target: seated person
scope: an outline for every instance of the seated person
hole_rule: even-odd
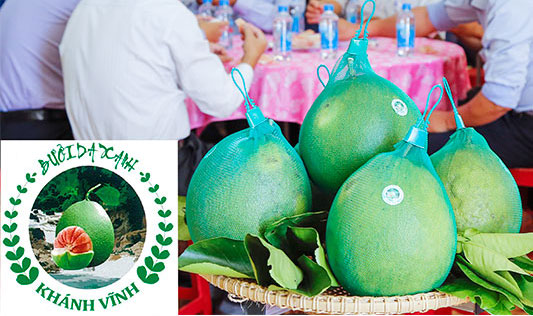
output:
[[[180,140],[179,165],[180,177],[187,175],[188,179],[208,148],[191,133],[185,99],[190,97],[203,113],[221,118],[231,114],[242,104],[243,98],[218,57],[209,51],[209,44],[202,34],[196,18],[179,0],[118,0],[111,2],[96,0],[82,0],[68,24],[60,48],[65,84],[65,100],[75,139],[131,139]],[[263,32],[247,23],[242,26],[244,56],[237,67],[242,73],[248,88],[253,78],[253,69],[266,48],[267,42]],[[180,194],[184,193],[180,182]]]
[[[484,1],[454,0],[444,0],[425,7],[420,7],[413,10],[416,21],[416,36],[425,36],[436,31],[453,29],[464,23],[479,22],[483,28],[481,56],[484,60],[485,82],[481,89],[470,101],[459,107],[459,111],[466,125],[473,127],[485,137],[490,146],[508,167],[533,167],[533,20],[530,15],[533,10],[533,2],[529,0],[517,0],[512,2],[504,0]],[[444,145],[455,128],[453,112],[435,111],[431,118],[429,142],[429,151],[434,152]],[[383,36],[394,37],[396,32],[395,26],[396,16],[387,19],[371,21],[368,27],[369,36]],[[354,34],[360,25],[346,25],[347,33]],[[480,35],[479,30],[472,35]]]
[[[72,134],[65,110],[62,73],[58,46],[69,17],[80,0],[9,0],[0,8],[0,135],[2,139],[72,139]]]

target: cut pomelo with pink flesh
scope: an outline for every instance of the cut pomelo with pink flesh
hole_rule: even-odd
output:
[[[69,226],[60,231],[54,242],[54,248],[52,252],[52,260],[61,268],[67,270],[78,270],[87,267],[93,258],[94,254],[92,241],[88,234],[81,228],[76,226]]]

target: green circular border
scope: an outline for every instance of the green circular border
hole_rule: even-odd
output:
[[[151,255],[144,257],[144,264],[137,267],[137,275],[141,281],[147,284],[154,284],[159,281],[159,277],[158,273],[162,272],[166,268],[163,261],[170,256],[170,252],[164,248],[171,246],[174,241],[170,236],[166,236],[175,226],[171,223],[167,223],[167,219],[173,212],[169,209],[165,209],[165,204],[167,197],[158,195],[159,185],[150,183],[150,173],[146,173],[140,172],[140,181],[148,186],[148,191],[155,196],[154,201],[158,206],[158,214],[161,220],[158,224],[159,232],[156,236],[156,240],[157,244],[151,247]],[[16,281],[22,285],[28,285],[33,283],[39,276],[39,271],[37,267],[32,266],[30,257],[24,256],[25,252],[25,248],[19,245],[20,237],[16,232],[18,226],[14,219],[20,214],[14,209],[22,203],[22,195],[28,192],[27,186],[36,182],[36,173],[31,174],[27,172],[25,185],[17,185],[18,196],[8,198],[12,208],[3,213],[9,222],[2,225],[2,230],[10,236],[4,238],[2,241],[5,246],[12,249],[7,251],[5,255],[8,260],[13,261],[10,268],[13,273],[17,274]]]

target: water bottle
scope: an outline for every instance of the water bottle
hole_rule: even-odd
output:
[[[346,20],[351,23],[354,24],[359,23],[361,7],[360,1],[358,0],[350,0],[346,6],[345,11]]]
[[[232,41],[233,31],[232,27],[234,23],[233,18],[233,11],[229,4],[229,0],[220,0],[219,5],[216,10],[215,15],[216,19],[220,21],[224,21],[228,22],[228,26],[224,30],[219,40],[219,44],[226,49],[232,49]]]
[[[411,10],[411,5],[408,3],[404,3],[402,6],[402,11],[398,14],[396,26],[397,36],[397,56],[407,56],[411,55],[414,50],[415,34],[415,20],[414,15]]]
[[[214,15],[214,8],[212,4],[212,0],[203,0],[203,1],[202,5],[198,8],[198,15],[200,19],[206,20],[210,20]]]
[[[304,16],[306,5],[306,1],[304,0],[291,0],[290,4],[289,11],[290,14],[293,19],[292,26],[292,33],[296,34],[304,31],[305,27],[305,23]]]
[[[274,58],[277,60],[289,60],[291,55],[292,27],[292,18],[288,12],[288,7],[279,5],[278,10],[278,14],[275,16],[273,24],[274,53]]]
[[[333,10],[334,8],[332,4],[326,4],[324,7],[324,11],[320,18],[319,27],[319,31],[321,35],[321,55],[323,59],[335,58],[338,46],[338,17]]]

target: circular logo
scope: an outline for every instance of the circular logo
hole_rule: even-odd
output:
[[[404,194],[402,189],[399,186],[395,185],[390,185],[386,187],[385,187],[382,192],[382,198],[384,202],[390,205],[397,205],[402,202],[404,198]]]
[[[402,100],[398,99],[393,99],[391,103],[391,105],[393,109],[397,114],[401,116],[405,116],[408,112],[408,109],[406,105]]]

